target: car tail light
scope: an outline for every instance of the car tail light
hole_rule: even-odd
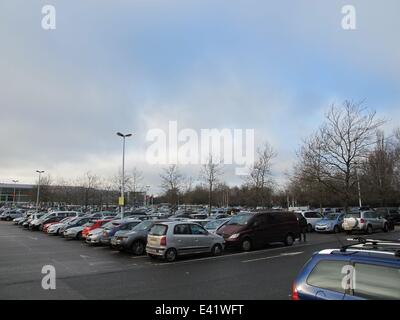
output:
[[[365,223],[365,221],[362,217],[360,220],[360,223]]]
[[[166,236],[163,236],[160,240],[160,246],[166,246]]]
[[[300,300],[299,297],[297,289],[295,283],[293,283],[292,286],[292,300]]]

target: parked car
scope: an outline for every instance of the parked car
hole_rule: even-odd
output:
[[[49,234],[58,234],[60,227],[64,224],[76,218],[77,217],[64,217],[66,218],[62,218],[60,221],[56,221],[50,222],[44,225],[42,230],[46,233]]]
[[[390,231],[391,230],[393,230],[395,225],[399,225],[400,223],[400,213],[398,208],[392,207],[379,207],[381,208],[376,208],[375,211],[379,213],[384,218],[388,221]]]
[[[67,222],[62,224],[59,229],[59,233],[60,235],[64,235],[64,231],[68,230],[70,228],[79,227],[85,224],[90,222],[92,220],[91,218],[87,216],[82,216],[84,217],[78,217]]]
[[[303,215],[303,216],[307,221],[307,232],[311,232],[316,229],[315,228],[316,223],[318,223],[324,216],[319,213],[315,211],[295,211],[298,213]],[[328,210],[330,210],[329,213],[333,211],[330,209]],[[327,211],[326,214],[328,214]]]
[[[166,261],[170,262],[174,261],[177,257],[182,255],[204,253],[209,252],[214,255],[221,255],[224,247],[224,239],[220,236],[210,233],[198,224],[181,221],[171,221],[167,222],[157,223],[150,229],[147,240],[146,251],[149,257],[163,257]]]
[[[338,233],[342,231],[342,225],[345,213],[329,213],[331,214],[327,214],[323,219],[316,223],[315,227],[315,231],[323,233],[324,232],[329,232]]]
[[[84,228],[82,232],[82,238],[86,238],[86,237],[89,233],[91,231],[95,229],[99,228],[106,223],[111,221],[111,219],[99,219],[101,220],[96,220],[91,223]]]
[[[64,238],[69,239],[74,239],[79,240],[83,239],[82,235],[82,231],[83,231],[85,227],[89,226],[93,223],[90,222],[87,222],[86,224],[78,226],[67,228],[63,233]]]
[[[290,212],[281,212],[273,211],[269,212],[262,212],[242,214],[233,217],[223,226],[216,232],[225,239],[225,247],[239,247],[244,251],[248,251],[255,247],[263,246],[269,243],[276,242],[282,242],[289,246],[292,245],[295,239],[299,238],[300,230],[296,215]]]
[[[228,222],[231,218],[232,217],[227,217],[229,218],[223,218],[211,220],[207,222],[204,226],[205,229],[211,233],[216,233],[219,228],[220,228]]]
[[[100,242],[105,245],[109,245],[111,244],[111,240],[117,232],[128,232],[132,230],[135,226],[143,222],[140,220],[132,218],[127,219],[116,221],[112,221],[104,225],[100,239]]]
[[[144,253],[147,243],[147,239],[148,233],[151,228],[154,224],[164,222],[159,220],[147,220],[141,222],[133,227],[132,229],[121,230],[117,231],[113,237],[110,244],[112,248],[115,248],[121,251],[130,251],[136,255],[140,255]]]
[[[294,281],[292,287],[292,300],[344,300],[383,299],[387,300],[391,299],[400,300],[400,261],[399,256],[400,242],[396,241],[384,241],[377,239],[362,239],[358,238],[356,244],[345,246],[340,249],[326,249],[315,253],[302,269]]]
[[[355,231],[360,231],[368,234],[372,234],[375,231],[381,230],[385,232],[389,232],[389,225],[386,219],[383,218],[378,212],[372,211],[360,211],[358,212],[351,212],[346,214],[342,225],[343,229],[348,233]]]
[[[32,213],[29,217],[22,225],[25,228],[29,228],[31,222],[39,219],[48,213],[42,212],[38,212],[40,213]]]
[[[66,217],[78,216],[79,214],[78,212],[74,211],[55,211],[47,213],[39,218],[32,220],[29,225],[29,229],[34,230],[40,230],[42,229],[44,224],[56,221],[57,222],[61,220]]]
[[[0,218],[1,220],[10,221],[16,218],[22,217],[22,212],[17,210],[9,210],[5,211],[0,215]]]

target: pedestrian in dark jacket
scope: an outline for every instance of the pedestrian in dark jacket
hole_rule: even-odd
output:
[[[299,214],[298,216],[298,220],[300,231],[300,236],[299,241],[302,241],[302,237],[303,237],[303,241],[306,242],[306,238],[307,226],[307,221],[302,214]]]

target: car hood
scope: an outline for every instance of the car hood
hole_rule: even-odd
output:
[[[217,234],[220,235],[226,234],[227,235],[231,235],[240,232],[243,228],[245,226],[239,225],[225,225],[218,229]]]
[[[100,234],[102,233],[104,229],[102,228],[97,228],[92,230],[91,229],[90,234],[94,235],[96,234]]]

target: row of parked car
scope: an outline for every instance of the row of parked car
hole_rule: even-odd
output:
[[[72,211],[57,211],[53,212],[33,212],[14,219],[14,223],[30,230],[40,230],[50,235],[58,235],[68,239],[82,240],[91,245],[106,245],[121,251],[127,251],[137,255],[146,254],[152,258],[160,257],[170,261],[175,260],[177,256],[207,252],[217,256],[227,248],[238,248],[246,251],[273,242],[282,242],[286,245],[292,245],[299,236],[299,226],[295,213],[285,212],[245,212],[232,216],[217,214],[206,219],[196,219],[192,217],[172,216],[168,218],[162,218],[136,213],[128,213],[123,217],[119,214],[112,212],[99,212],[88,214]]]
[[[307,220],[307,231],[310,232],[314,231],[322,233],[329,232],[338,233],[342,231],[349,233],[355,231],[359,231],[371,234],[372,232],[381,230],[385,232],[394,230],[395,226],[400,224],[400,214],[398,208],[375,208],[377,209],[357,210],[349,211],[348,213],[340,212],[332,212],[322,215],[316,211],[295,211],[298,218],[303,217]]]

